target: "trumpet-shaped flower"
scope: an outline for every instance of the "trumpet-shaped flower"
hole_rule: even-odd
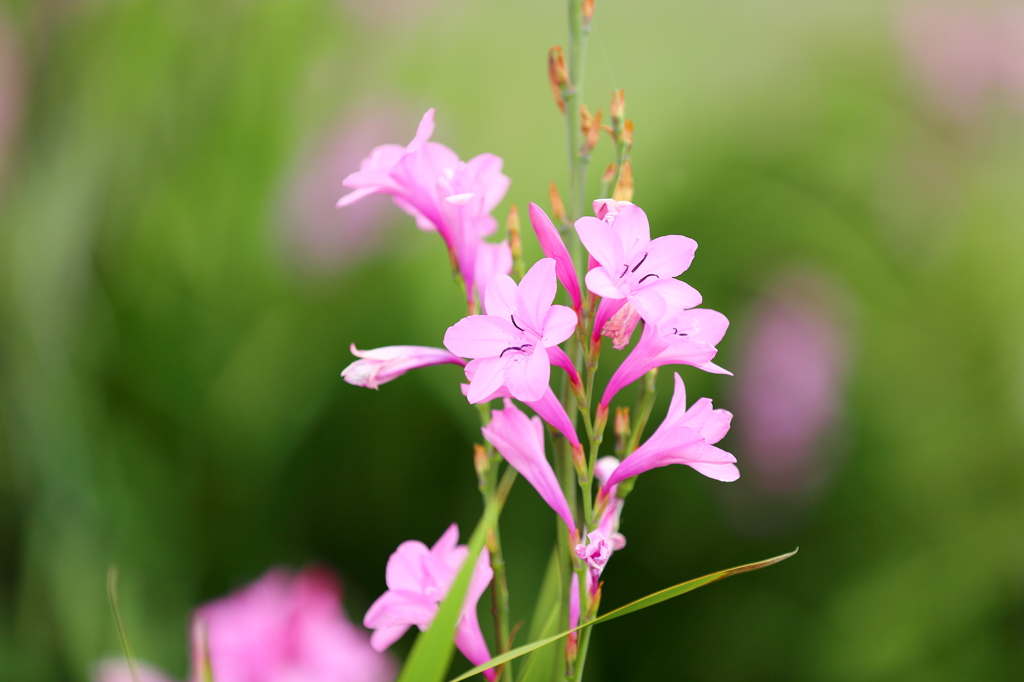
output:
[[[506,386],[513,397],[526,402],[541,400],[548,388],[551,362],[561,366],[578,382],[578,375],[570,359],[557,345],[573,334],[577,321],[577,315],[567,306],[552,305],[556,293],[555,260],[546,258],[538,261],[526,274],[518,286],[508,275],[496,275],[487,287],[485,301],[486,315],[470,315],[447,330],[444,339],[444,346],[457,356],[479,359],[467,398],[472,403],[484,402],[502,386]]]
[[[564,521],[571,535],[576,529],[568,503],[552,468],[545,455],[543,426],[540,417],[529,418],[506,397],[504,410],[493,410],[491,422],[482,429],[483,434],[513,468],[517,470],[535,489],[542,498]]]
[[[383,651],[392,645],[413,625],[425,631],[435,617],[440,604],[446,597],[458,573],[468,556],[468,547],[457,544],[459,532],[456,524],[452,524],[431,548],[418,541],[404,541],[390,557],[386,569],[386,582],[388,589],[368,609],[363,622],[365,626],[374,630],[370,643],[375,650]],[[478,665],[490,659],[490,654],[481,631],[476,611],[477,603],[494,576],[485,548],[478,557],[462,609],[455,636],[455,644],[471,663]],[[493,671],[488,671],[487,678],[493,680]]]
[[[377,147],[361,162],[360,170],[348,176],[341,184],[356,190],[338,200],[338,207],[347,206],[370,194],[381,193],[391,195],[396,205],[415,218],[417,226],[424,230],[438,232],[444,241],[465,282],[468,300],[472,300],[474,286],[487,286],[475,276],[478,264],[486,270],[501,266],[506,274],[511,268],[511,255],[507,243],[488,245],[482,239],[495,232],[498,223],[490,214],[507,192],[510,181],[502,172],[503,159],[492,154],[481,154],[464,163],[449,147],[428,140],[434,131],[434,109],[424,114],[413,140],[406,147],[390,144]],[[498,252],[480,256],[481,245]],[[482,300],[485,293],[481,290],[477,292]]]
[[[615,372],[606,387],[600,403],[606,408],[617,392],[638,379],[651,369],[669,364],[684,364],[691,365],[712,373],[732,374],[711,362],[717,353],[716,344],[721,341],[728,327],[728,320],[723,314],[708,309],[669,311],[658,324],[645,323],[641,339]]]
[[[351,344],[350,349],[351,353],[360,359],[351,363],[340,374],[347,383],[378,390],[379,385],[389,382],[401,376],[411,369],[446,363],[465,365],[465,361],[444,349],[415,346],[391,346],[361,351]]]
[[[566,289],[572,301],[574,310],[579,311],[582,306],[582,297],[575,266],[556,227],[544,211],[536,204],[531,202],[529,206],[529,216],[544,255],[555,260],[556,264],[556,275],[558,279]]]
[[[209,661],[213,678],[220,682],[278,682],[283,679],[298,682],[387,682],[395,678],[395,668],[389,656],[372,650],[367,633],[347,620],[340,606],[338,586],[332,575],[321,569],[307,569],[296,575],[275,568],[255,582],[228,596],[199,607],[193,616],[192,682],[204,680],[204,662]],[[132,682],[131,672],[122,661],[104,661],[94,675],[95,682]],[[148,666],[141,666],[139,678],[142,682],[170,682],[171,678]]]
[[[732,415],[727,410],[713,409],[711,399],[702,398],[687,410],[684,384],[679,375],[675,374],[675,388],[667,416],[647,441],[618,465],[605,482],[605,486],[610,487],[651,469],[672,464],[684,464],[713,479],[728,482],[739,478],[735,456],[714,446],[728,433]]]
[[[581,447],[577,433],[564,407],[554,394],[549,386],[540,400],[523,402],[532,409],[547,423],[560,431],[573,446]],[[510,398],[511,395],[506,387],[503,386],[486,398],[483,402],[487,402],[500,398]],[[481,360],[473,360],[466,365],[465,372],[467,379],[472,381]],[[469,384],[462,384],[463,395],[468,395]]]
[[[673,278],[686,270],[692,261],[697,245],[694,240],[678,235],[668,235],[651,240],[649,224],[645,214],[638,206],[630,205],[617,212],[611,223],[592,217],[583,217],[574,224],[581,241],[599,265],[588,272],[586,282],[588,290],[604,298],[627,300],[646,322],[656,323],[667,310],[691,308],[700,304],[701,296],[692,286]]]

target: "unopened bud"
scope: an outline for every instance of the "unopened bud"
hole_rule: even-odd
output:
[[[563,90],[569,87],[569,77],[562,50],[558,45],[549,49],[548,62],[548,70],[549,82],[557,105],[563,114],[566,112],[563,94]]]
[[[581,104],[581,126],[584,136],[584,140],[582,153],[586,155],[590,153],[597,144],[602,126],[601,127],[602,112],[599,110],[591,117],[585,106]]]
[[[580,481],[585,481],[588,477],[588,464],[581,445],[575,444],[571,446],[571,450],[573,463]]]
[[[513,272],[517,280],[521,280],[525,271],[522,255],[522,248],[520,232],[520,225],[518,213],[516,206],[511,205],[506,225],[506,230],[513,261]]]
[[[624,453],[631,434],[630,412],[628,407],[616,407],[614,423],[615,441],[615,449],[617,453]]]
[[[621,120],[625,114],[625,107],[624,90],[620,89],[613,92],[609,111],[610,115],[613,120]]]
[[[560,196],[555,182],[551,182],[549,189],[549,198],[551,206],[553,219],[555,223],[563,225],[568,224],[568,220],[564,204]]]
[[[617,201],[632,201],[634,190],[634,183],[631,164],[631,160],[627,159],[622,166],[618,182],[613,193],[612,198]]]
[[[614,162],[610,162],[607,167],[602,177],[602,182],[610,184],[615,178],[617,167]]]
[[[489,470],[490,466],[489,458],[485,446],[478,444],[474,444],[474,467],[482,486],[485,482],[486,476]]]
[[[581,7],[581,13],[583,18],[584,26],[588,27],[591,22],[594,10],[595,0],[583,0]]]
[[[627,149],[632,147],[633,143],[633,131],[634,127],[633,123],[630,119],[626,119],[624,123],[623,138],[625,144]]]

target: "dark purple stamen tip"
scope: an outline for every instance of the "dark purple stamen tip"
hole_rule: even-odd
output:
[[[621,273],[620,278],[624,277],[627,272],[629,268],[628,263],[624,265],[624,269],[622,275]]]
[[[647,279],[651,277],[659,278],[660,279],[658,275],[654,273],[650,273],[639,280],[638,284],[643,282]]]
[[[525,331],[523,328],[519,327],[514,318],[514,315],[510,315],[511,321],[513,325],[514,326],[521,331]]]
[[[649,254],[645,253],[642,259],[637,264],[637,265],[632,268],[631,271],[635,273],[636,271],[642,264],[646,259],[648,255]]]

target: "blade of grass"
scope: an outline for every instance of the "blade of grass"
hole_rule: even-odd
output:
[[[649,595],[607,613],[594,620],[568,631],[521,646],[478,666],[448,682],[460,682],[491,668],[524,655],[561,639],[585,627],[593,626],[635,612],[681,595],[703,586],[734,575],[760,569],[780,562],[797,554],[798,548],[791,552],[762,561],[730,568],[690,580]]]
[[[134,654],[128,638],[120,610],[117,590],[118,578],[118,568],[114,565],[110,565],[108,569],[107,582],[108,597],[120,641],[129,669],[133,682],[140,682],[140,677]]]

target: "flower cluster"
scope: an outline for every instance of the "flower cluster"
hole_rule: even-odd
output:
[[[483,440],[475,461],[485,502],[494,497],[497,472],[503,463],[529,483],[560,520],[571,582],[567,610],[569,627],[595,617],[603,573],[612,555],[627,543],[619,528],[625,501],[638,475],[655,468],[681,463],[716,481],[734,481],[740,476],[733,455],[715,446],[728,432],[732,415],[703,398],[687,407],[683,379],[675,373],[673,397],[665,420],[642,442],[658,367],[687,364],[710,373],[729,374],[713,362],[729,322],[721,313],[701,307],[701,293],[679,278],[694,260],[696,241],[676,234],[652,238],[647,215],[640,207],[619,198],[594,201],[594,214],[569,223],[555,210],[562,229],[536,203],[529,204],[529,218],[544,255],[516,281],[511,275],[514,257],[506,242],[486,243],[497,224],[490,214],[509,187],[499,158],[485,154],[463,163],[448,147],[428,141],[434,125],[430,110],[409,146],[385,145],[374,150],[344,184],[356,190],[339,201],[341,207],[372,193],[387,193],[421,228],[439,233],[465,288],[470,314],[446,329],[442,348],[395,346],[366,351],[342,373],[347,382],[374,389],[414,368],[443,363],[462,364],[468,383],[461,388],[469,403],[481,407]],[[402,543],[386,564],[387,591],[369,609],[363,623],[374,630],[372,646],[382,652],[412,626],[424,629],[432,622],[462,564],[470,557],[453,524],[431,549],[416,540]],[[476,605],[485,588],[505,589],[500,546],[494,541],[478,556],[454,643],[474,665],[491,657],[477,621]],[[625,408],[618,408],[615,454],[600,454],[612,401],[623,388],[638,382],[649,401],[632,419]],[[603,338],[611,338],[613,349],[627,350],[638,325],[643,329],[595,403],[591,399]],[[495,611],[496,647],[506,651],[507,614]],[[585,447],[577,430],[577,418],[582,418],[589,447]],[[568,305],[555,304],[560,282]],[[577,654],[574,638],[567,649],[568,664]],[[545,443],[545,423],[552,447]]]

